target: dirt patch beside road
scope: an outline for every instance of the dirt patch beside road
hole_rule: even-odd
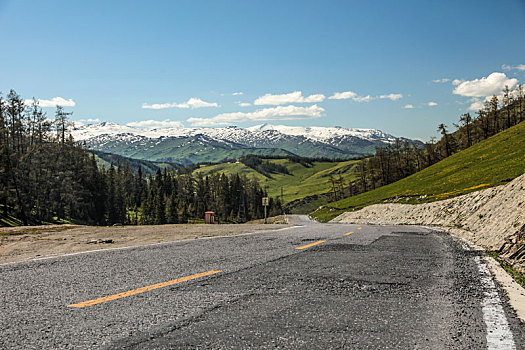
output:
[[[266,225],[254,224],[240,224],[208,225],[165,225],[104,227],[69,225],[62,225],[4,228],[0,228],[0,263],[17,261],[31,258],[117,247],[132,246],[179,240],[228,235],[234,235],[259,231],[282,229],[287,225],[271,224]]]

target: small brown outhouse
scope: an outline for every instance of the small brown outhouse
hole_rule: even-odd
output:
[[[214,224],[214,212],[212,211],[206,211],[205,214],[205,224]]]

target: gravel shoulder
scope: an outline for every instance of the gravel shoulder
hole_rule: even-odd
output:
[[[281,229],[289,226],[281,224],[225,224],[221,225],[187,224],[174,224],[170,225],[123,226],[107,227],[70,225],[36,226],[28,227],[0,228],[0,263],[12,262],[34,258],[87,251],[129,246],[135,246],[180,240],[193,239],[208,237],[234,235],[262,231]]]

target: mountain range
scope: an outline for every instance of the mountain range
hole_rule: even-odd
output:
[[[102,123],[76,126],[71,132],[75,141],[84,143],[86,148],[137,159],[184,164],[207,162],[219,162],[226,159],[231,159],[250,154],[269,156],[286,156],[295,155],[304,157],[350,159],[373,154],[376,148],[393,143],[398,138],[376,129],[354,129],[339,127],[296,127],[265,124],[244,128],[234,126],[219,128],[187,128],[181,127],[142,129],[109,122]],[[422,147],[421,141],[399,138],[403,140]]]

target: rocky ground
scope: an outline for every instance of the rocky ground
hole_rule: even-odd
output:
[[[263,225],[255,224],[189,225],[179,224],[175,225],[127,226],[102,227],[69,225],[57,225],[22,227],[0,228],[0,263],[9,262],[38,257],[118,247],[134,246],[180,240],[219,236],[234,235],[259,231],[280,229],[288,225],[272,224]]]
[[[448,231],[474,243],[499,252],[504,259],[518,270],[525,273],[525,173],[508,184],[441,201],[416,205],[402,204],[380,204],[367,207],[355,212],[343,213],[332,222],[351,223],[398,224],[429,225],[442,227]]]

